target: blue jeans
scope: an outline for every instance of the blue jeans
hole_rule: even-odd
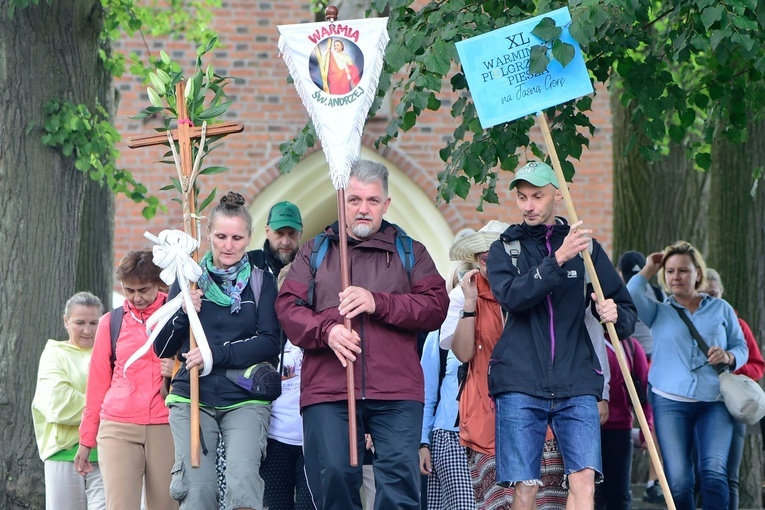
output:
[[[739,470],[742,459],[747,425],[734,420],[734,427],[727,467],[728,471],[728,479],[730,499],[729,510],[738,510],[739,500]]]
[[[565,476],[588,468],[596,471],[596,481],[602,479],[599,418],[596,398],[589,395],[555,399],[540,398],[520,393],[510,392],[496,396],[496,470],[497,482],[502,485],[511,485],[521,481],[541,481],[541,465],[543,449],[548,423],[553,430],[563,457]]]
[[[722,402],[681,402],[672,400],[653,394],[652,401],[656,433],[662,454],[664,467],[675,505],[678,510],[692,510],[696,508],[694,500],[694,463],[692,458],[694,443],[696,447],[696,465],[700,474],[700,489],[704,509],[716,510],[727,509],[729,505],[729,495],[727,466],[733,431],[734,421]]]

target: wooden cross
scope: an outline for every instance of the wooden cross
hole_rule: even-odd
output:
[[[177,129],[170,131],[173,140],[179,142],[179,152],[181,172],[183,176],[182,182],[183,220],[185,233],[198,240],[198,223],[196,217],[194,187],[190,181],[193,168],[191,143],[193,139],[201,139],[203,132],[202,127],[193,127],[189,118],[185,99],[185,84],[182,80],[176,86],[178,125]],[[191,422],[191,463],[194,468],[199,467],[201,459],[200,451],[199,400],[199,366],[194,366],[190,372]],[[130,149],[166,144],[169,138],[167,132],[159,134],[132,137],[127,144]],[[241,132],[245,129],[242,123],[227,122],[205,127],[205,136],[224,136],[228,134]],[[190,349],[196,348],[197,344],[192,331],[190,331]],[[197,249],[192,254],[193,259],[198,262],[199,256]],[[197,284],[191,283],[191,289],[195,288]]]

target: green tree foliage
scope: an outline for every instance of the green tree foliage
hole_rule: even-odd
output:
[[[64,157],[74,157],[74,165],[77,170],[86,174],[94,181],[106,185],[114,192],[123,194],[137,203],[146,203],[142,213],[147,219],[153,217],[160,206],[158,198],[147,194],[147,188],[135,180],[129,171],[117,168],[116,163],[118,152],[115,145],[120,139],[120,135],[109,121],[108,113],[98,104],[95,113],[91,113],[85,104],[75,105],[71,102],[52,99],[42,108],[46,118],[43,128],[45,132],[41,140],[45,145],[59,149]]]
[[[134,52],[128,56],[111,52],[111,42],[124,34],[132,35],[138,33],[154,36],[168,35],[172,37],[184,36],[193,41],[205,41],[199,52],[199,57],[214,47],[217,37],[208,29],[213,7],[220,7],[220,0],[171,0],[160,4],[156,2],[138,3],[131,0],[101,0],[103,24],[100,40],[99,56],[105,69],[113,76],[121,76],[127,69],[155,87],[149,87],[150,99],[160,101],[156,90],[160,85],[164,96],[164,82],[158,78],[160,71],[170,88],[182,78],[178,64],[169,61],[166,54],[153,55],[147,46],[148,60],[143,60]],[[51,98],[41,107],[46,117],[44,124],[42,142],[46,145],[59,149],[64,156],[74,158],[74,167],[98,183],[105,184],[115,193],[121,193],[135,202],[145,204],[142,213],[149,220],[161,207],[158,198],[147,194],[146,187],[135,180],[129,171],[118,168],[116,164],[118,153],[114,145],[121,139],[119,134],[113,127],[108,113],[93,97],[90,109],[87,104],[74,104],[62,98]],[[230,102],[222,104],[224,78],[211,76],[205,84],[204,93],[199,89],[204,73],[199,68],[202,61],[198,61],[196,74],[190,83],[189,91],[197,84],[197,93],[193,96],[190,110],[193,120],[211,120],[227,110]],[[10,0],[8,14],[11,19],[16,10],[40,4],[40,0]],[[209,88],[214,94],[211,107],[202,111],[205,94]],[[161,107],[152,111],[143,111],[143,116],[161,112]],[[169,127],[169,117],[165,116],[165,129]],[[206,169],[204,173],[214,173],[215,169]],[[171,90],[167,96],[175,101]],[[169,111],[173,112],[174,104],[170,104]],[[210,145],[218,138],[209,139]]]
[[[153,37],[168,36],[175,38],[183,37],[189,40],[200,44],[210,40],[215,35],[210,29],[213,9],[221,7],[221,0],[177,0],[142,2],[131,0],[101,0],[105,12],[103,38],[105,42],[116,40],[124,34],[131,36],[137,33]],[[103,50],[100,55],[114,76],[121,76],[127,68],[133,74],[148,80],[148,73],[159,64],[161,59],[156,55],[152,55],[148,62],[144,61],[135,53],[128,55],[111,55]],[[147,46],[147,54],[152,54]],[[23,2],[28,0],[13,0]]]
[[[607,83],[616,72],[621,88],[616,92],[625,106],[632,105],[634,132],[625,152],[636,151],[651,162],[659,158],[670,141],[683,145],[699,169],[707,170],[711,164],[710,145],[720,135],[736,143],[747,140],[747,114],[760,115],[765,109],[765,49],[765,3],[754,0],[697,0],[689,1],[605,0],[540,1],[494,0],[475,2],[464,0],[434,1],[417,10],[411,7],[411,0],[373,0],[372,8],[390,13],[389,30],[391,38],[372,116],[389,88],[402,92],[402,99],[378,144],[385,144],[415,126],[422,111],[441,109],[445,83],[457,97],[450,110],[455,126],[452,138],[439,153],[446,166],[439,176],[440,198],[466,197],[471,185],[482,186],[482,200],[497,203],[495,188],[499,171],[516,169],[520,155],[528,150],[539,158],[544,153],[527,135],[534,123],[530,117],[482,130],[455,49],[456,42],[568,5],[573,19],[568,29],[581,46],[593,81]],[[571,159],[579,159],[594,130],[588,115],[592,98],[584,97],[547,110],[553,137],[567,177],[575,173]],[[570,51],[556,39],[558,27],[548,18],[538,25],[537,34],[545,34],[551,51],[536,47],[530,65],[546,67],[547,59],[570,60]],[[282,145],[281,169],[287,172],[315,141],[314,129],[309,125],[291,141]]]

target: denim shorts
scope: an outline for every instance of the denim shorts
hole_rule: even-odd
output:
[[[541,486],[541,464],[544,444],[548,423],[553,430],[563,457],[565,476],[589,468],[594,470],[596,482],[602,479],[599,417],[596,398],[590,395],[551,399],[533,397],[525,394],[510,392],[496,396],[496,464],[497,484],[511,485],[517,482],[535,482]]]

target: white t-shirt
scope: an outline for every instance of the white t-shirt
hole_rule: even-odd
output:
[[[300,396],[300,376],[303,358],[303,351],[287,340],[280,372],[282,376],[282,393],[272,404],[269,432],[268,437],[286,444],[301,446],[303,442],[302,425],[302,419],[299,402]]]
[[[465,300],[462,288],[458,285],[452,289],[449,295],[450,302],[446,318],[441,327],[440,334],[440,347],[444,349],[451,349],[453,337],[457,325],[460,319],[459,312],[463,309]]]

